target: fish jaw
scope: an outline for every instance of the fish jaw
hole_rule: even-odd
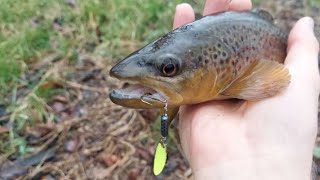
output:
[[[153,108],[163,108],[166,102],[168,106],[173,107],[179,106],[181,96],[177,93],[173,91],[168,87],[166,87],[151,77],[145,76],[139,78],[139,72],[143,71],[143,69],[135,69],[129,64],[133,62],[125,59],[113,67],[110,71],[110,76],[118,79],[124,81],[128,82],[127,86],[121,89],[117,89],[112,91],[109,96],[112,102],[119,105],[130,108],[148,109]]]
[[[150,102],[146,100],[143,100],[143,98],[146,94],[150,97],[154,98],[155,99],[164,99],[161,95],[154,90],[150,88],[137,84],[133,84],[121,89],[117,89],[112,91],[109,96],[112,102],[119,105],[130,108],[149,109],[154,108],[158,108],[163,107],[163,103],[157,102]]]
[[[146,109],[157,108],[163,108],[166,103],[168,107],[176,107],[181,105],[179,97],[181,97],[181,96],[171,93],[165,94],[164,92],[139,84],[129,84],[128,86],[124,88],[118,89],[112,91],[109,96],[112,102],[119,105],[130,108]]]

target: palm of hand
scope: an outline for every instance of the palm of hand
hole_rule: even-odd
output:
[[[194,171],[221,163],[258,158],[267,158],[276,154],[280,156],[299,156],[298,159],[311,163],[311,154],[317,130],[317,108],[320,85],[320,81],[317,62],[319,46],[312,32],[312,21],[308,18],[304,18],[298,22],[290,33],[289,40],[288,54],[284,65],[289,69],[291,76],[291,82],[288,88],[280,94],[271,98],[256,102],[239,102],[221,101],[211,102],[195,105],[182,107],[180,113],[179,132],[183,149]],[[180,26],[194,19],[193,11],[190,6],[182,5],[176,12],[174,27]],[[212,0],[206,2],[205,14],[209,14],[213,12],[224,10],[227,6],[223,6],[223,1],[219,2]],[[237,10],[250,9],[251,3],[245,0],[242,3],[238,0],[231,3],[229,9]],[[217,5],[211,11],[209,6],[213,4]]]

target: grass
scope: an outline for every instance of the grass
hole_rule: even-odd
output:
[[[310,0],[311,4],[314,5],[320,5],[320,0]]]
[[[319,7],[320,5],[320,0],[311,0],[307,1],[307,2],[310,7],[315,7],[315,6]]]

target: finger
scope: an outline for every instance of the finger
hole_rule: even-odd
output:
[[[204,17],[205,15],[209,15],[215,13],[223,11],[226,11],[228,9],[229,5],[229,4],[231,0],[206,0],[205,6],[203,12]]]
[[[238,11],[250,10],[252,8],[252,4],[251,0],[232,0],[229,5],[229,10]]]
[[[295,25],[289,34],[288,43],[288,53],[285,61],[285,65],[289,70],[291,77],[291,81],[287,89],[275,96],[261,101],[252,103],[248,108],[248,114],[252,114],[253,118],[257,113],[264,116],[260,116],[271,120],[269,127],[280,128],[279,131],[289,133],[294,130],[296,138],[300,137],[304,141],[307,137],[312,140],[314,138],[317,131],[318,98],[320,87],[320,80],[317,60],[318,62],[318,50],[319,46],[313,32],[313,20],[310,18],[301,18]],[[277,122],[273,122],[273,118],[277,120]],[[288,128],[287,130],[283,130],[282,128]]]
[[[192,7],[188,4],[187,3],[183,3],[176,6],[176,10],[174,18],[173,29],[175,29],[181,26],[190,22],[194,21],[195,17],[194,11]]]
[[[288,54],[286,59],[285,64],[289,69],[290,73],[292,77],[292,88],[294,88],[301,93],[311,93],[310,90],[313,90],[317,95],[319,92],[319,88],[320,84],[318,64],[318,57],[319,45],[313,31],[314,23],[312,19],[307,17],[301,19],[297,22],[292,30],[289,35],[288,44]],[[304,89],[307,92],[303,92]]]
[[[291,47],[292,49],[294,45],[299,45],[299,43],[301,47],[305,47],[302,49],[306,49],[310,48],[314,50],[318,50],[319,46],[319,45],[316,38],[314,34],[314,22],[312,18],[308,17],[303,17],[305,18],[301,18],[294,26],[289,35],[288,42],[288,50],[291,51]],[[302,34],[305,33],[307,34]]]

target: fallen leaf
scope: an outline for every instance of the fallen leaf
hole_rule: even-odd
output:
[[[128,174],[128,180],[137,180],[138,178],[139,173],[140,175],[139,169],[135,168],[134,168],[130,170]]]
[[[0,134],[9,132],[9,129],[5,127],[1,126],[0,127]]]
[[[109,167],[116,163],[118,160],[119,159],[118,156],[117,156],[113,154],[108,154],[104,153],[100,155],[100,161],[101,159],[103,163],[108,167]]]
[[[40,138],[48,134],[54,130],[56,126],[54,125],[56,124],[52,123],[49,122],[45,124],[39,124],[34,127],[29,127],[29,125],[26,129],[26,134],[27,136],[31,136],[35,138]]]
[[[59,95],[57,95],[53,97],[53,101],[58,101],[62,103],[67,103],[68,101],[68,100],[65,96]]]
[[[81,141],[79,137],[78,137],[76,138],[75,138],[66,142],[64,145],[64,149],[68,152],[75,152],[79,149],[81,145]]]

